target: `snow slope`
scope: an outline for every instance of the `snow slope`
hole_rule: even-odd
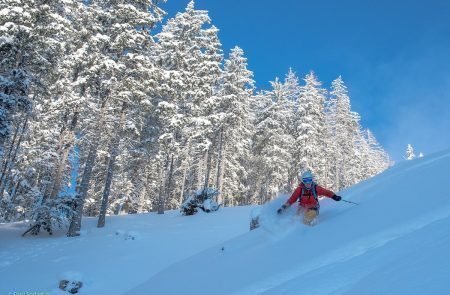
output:
[[[292,210],[278,220],[275,216],[275,210],[285,199],[273,201],[262,209],[262,228],[222,243],[223,248],[216,246],[173,265],[151,277],[143,284],[130,290],[127,294],[160,294],[384,294],[450,294],[450,150],[438,154],[411,161],[402,162],[384,173],[342,192],[344,198],[362,204],[357,206],[328,199],[321,200],[321,213],[319,222],[314,228],[302,225]]]
[[[382,174],[342,192],[344,198],[362,204],[357,206],[328,199],[321,200],[321,213],[319,223],[313,227],[304,226],[295,215],[295,207],[279,218],[274,212],[287,199],[286,195],[260,208],[262,227],[249,233],[249,216],[255,207],[222,208],[218,212],[185,217],[174,211],[161,215],[153,214],[131,215],[108,217],[106,228],[96,229],[96,219],[84,218],[82,237],[66,238],[63,231],[51,237],[47,235],[19,237],[26,228],[24,223],[0,224],[0,295],[12,292],[48,292],[52,294],[63,294],[56,288],[60,278],[80,278],[84,284],[79,294],[330,294],[450,294],[450,182],[450,150],[435,155],[400,163]]]
[[[22,223],[6,224],[0,225],[0,295],[16,292],[46,292],[52,294],[60,294],[57,288],[60,279],[80,279],[85,284],[80,290],[80,294],[122,294],[134,286],[138,285],[168,266],[195,254],[220,242],[248,232],[248,217],[253,207],[240,207],[236,208],[223,208],[212,214],[200,213],[194,216],[182,216],[176,211],[167,212],[163,215],[152,214],[128,215],[107,217],[105,228],[100,229],[96,228],[97,218],[83,218],[82,237],[67,238],[64,231],[52,236],[44,233],[36,237],[26,235],[25,239],[20,236],[28,227]]]

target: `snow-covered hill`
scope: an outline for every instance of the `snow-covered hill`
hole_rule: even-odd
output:
[[[357,206],[328,199],[322,201],[320,221],[315,227],[303,226],[292,214],[277,221],[274,216],[280,200],[266,206],[263,211],[264,227],[223,243],[223,250],[216,246],[180,262],[160,272],[127,294],[145,294],[150,290],[156,294],[384,294],[450,294],[450,150],[432,156],[401,163],[382,174],[340,193],[345,198],[362,204]]]
[[[138,285],[172,264],[187,258],[218,243],[248,232],[248,218],[252,207],[239,207],[235,208],[223,208],[213,214],[200,213],[194,216],[182,216],[176,211],[167,212],[163,215],[151,214],[128,215],[107,217],[105,228],[100,229],[96,228],[97,218],[84,218],[82,237],[67,238],[64,231],[51,236],[44,233],[37,237],[27,236],[23,239],[20,235],[28,228],[22,223],[6,224],[0,225],[0,295],[16,292],[50,292],[50,294],[69,294],[58,291],[59,279],[80,279],[84,284],[79,293],[96,295],[107,294],[121,294]]]
[[[401,163],[382,174],[340,193],[344,198],[362,204],[357,206],[328,199],[321,200],[321,213],[319,223],[313,227],[302,225],[293,208],[280,218],[276,216],[275,210],[286,200],[286,195],[260,208],[262,227],[249,233],[249,216],[254,207],[224,208],[215,213],[185,217],[176,212],[168,212],[164,215],[150,214],[109,217],[105,229],[95,229],[96,219],[85,219],[83,236],[76,238],[66,238],[63,232],[56,236],[20,237],[26,226],[20,223],[0,225],[0,294],[11,292],[49,292],[56,295],[59,278],[80,277],[84,283],[79,294],[384,294],[450,294],[450,150],[435,155]]]

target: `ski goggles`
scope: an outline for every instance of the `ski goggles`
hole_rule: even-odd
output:
[[[308,184],[313,182],[313,178],[303,178],[302,181],[303,183]]]

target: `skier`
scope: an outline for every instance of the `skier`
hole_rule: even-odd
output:
[[[291,196],[282,207],[277,210],[277,213],[280,214],[287,208],[291,205],[298,200],[299,204],[297,214],[303,214],[303,223],[307,225],[313,225],[317,216],[319,215],[319,211],[320,205],[318,200],[318,196],[325,196],[331,198],[336,201],[340,201],[342,198],[333,192],[322,187],[316,184],[313,180],[313,176],[310,171],[306,171],[301,176],[299,172],[299,178],[300,184]]]

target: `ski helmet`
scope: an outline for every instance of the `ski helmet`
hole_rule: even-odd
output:
[[[300,175],[300,172],[299,175],[299,180],[304,183],[307,184],[308,182],[308,184],[313,182],[313,173],[312,175],[311,171],[308,170],[304,172]]]

